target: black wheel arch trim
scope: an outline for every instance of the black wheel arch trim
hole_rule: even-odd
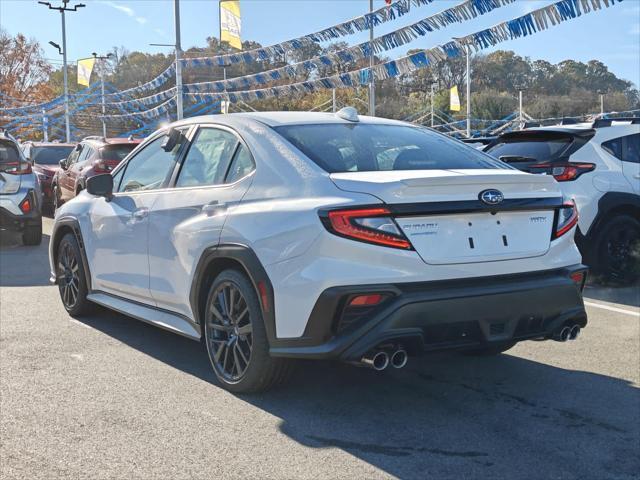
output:
[[[75,237],[78,244],[81,255],[81,259],[85,274],[85,279],[87,286],[87,291],[91,292],[92,290],[90,270],[79,222],[75,217],[62,217],[56,221],[51,236],[51,240],[53,247],[51,251],[54,255],[53,268],[51,282],[57,285],[57,279],[55,273],[55,267],[57,259],[58,249],[59,244],[63,237],[66,230],[70,228]]]
[[[193,277],[189,300],[196,323],[202,328],[203,322],[201,315],[201,302],[203,290],[206,284],[206,276],[210,266],[217,261],[231,260],[240,264],[249,278],[259,299],[268,339],[270,346],[277,345],[275,316],[274,289],[266,271],[254,251],[246,245],[237,243],[225,243],[217,246],[213,246],[204,250],[199,260]],[[266,307],[262,301],[259,285],[263,283],[267,302]]]
[[[610,219],[609,214],[612,210],[622,207],[627,207],[637,211],[637,212],[640,217],[640,195],[632,193],[620,192],[607,192],[598,200],[598,212],[594,220],[585,235],[587,240],[591,240],[594,236],[598,234],[599,229]]]

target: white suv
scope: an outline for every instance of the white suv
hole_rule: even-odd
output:
[[[457,349],[480,354],[498,354],[524,339],[574,339],[587,321],[581,295],[586,272],[572,237],[578,214],[573,203],[565,202],[554,178],[523,173],[461,143],[424,128],[389,120],[357,116],[352,108],[335,113],[260,113],[211,116],[183,120],[150,136],[111,173],[88,179],[87,190],[58,210],[50,244],[52,279],[58,283],[63,304],[72,315],[83,314],[93,302],[205,343],[215,373],[225,387],[236,392],[263,390],[285,379],[294,358],[336,359],[380,369],[405,366],[407,356],[426,351]]]
[[[565,197],[575,200],[580,213],[576,240],[586,263],[597,273],[609,280],[625,283],[634,281],[640,272],[640,118],[624,119],[599,119],[594,122],[562,126],[532,128],[503,134],[484,150],[490,154],[523,171],[553,175],[560,184]]]

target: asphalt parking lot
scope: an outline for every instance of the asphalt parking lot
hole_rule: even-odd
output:
[[[636,478],[640,469],[640,287],[617,289],[589,286],[586,291],[589,323],[578,341],[562,344],[554,342],[527,342],[496,358],[475,358],[452,354],[411,359],[406,369],[379,373],[342,364],[302,363],[288,387],[258,396],[234,396],[218,387],[201,345],[106,310],[82,319],[70,318],[61,305],[56,288],[48,285],[47,235],[40,247],[20,247],[5,238],[0,249],[0,478],[116,478],[120,479],[183,478],[504,478],[515,479],[566,478]],[[45,219],[45,234],[50,232],[52,220]]]

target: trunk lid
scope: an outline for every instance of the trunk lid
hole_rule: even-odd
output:
[[[513,170],[491,170],[430,170],[334,173],[329,176],[337,187],[344,191],[372,194],[389,205],[399,226],[423,260],[430,264],[449,264],[483,262],[540,256],[549,251],[555,212],[552,206],[561,202],[562,195],[552,176],[532,175]],[[494,205],[487,205],[478,198],[486,190],[498,190],[505,200]]]

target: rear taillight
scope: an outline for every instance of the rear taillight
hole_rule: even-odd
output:
[[[19,205],[20,210],[25,214],[29,214],[32,210],[32,205],[29,196],[27,196]]]
[[[108,173],[110,170],[108,166],[103,162],[99,160],[98,160],[93,163],[93,168],[94,172],[99,174],[104,173]]]
[[[556,215],[557,217],[554,238],[558,238],[570,231],[578,222],[578,211],[574,201],[564,202],[563,206],[558,209]]]
[[[538,164],[532,165],[528,167],[532,173],[545,173],[553,176],[558,182],[573,181],[583,174],[595,170],[595,164],[589,163],[568,163]]]
[[[16,162],[12,162],[4,163],[0,165],[0,172],[12,175],[17,175],[28,174],[32,173],[32,167],[29,162],[21,161]]]
[[[328,230],[335,234],[348,238],[373,244],[402,249],[412,249],[411,244],[402,233],[391,216],[390,210],[383,208],[369,208],[367,209],[351,209],[330,211],[324,224]]]

